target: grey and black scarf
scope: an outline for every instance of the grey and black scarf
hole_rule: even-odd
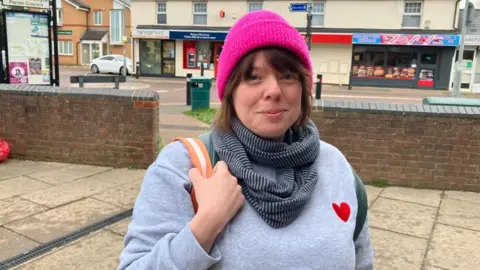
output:
[[[227,163],[231,173],[238,179],[246,199],[266,222],[266,223],[275,228],[286,226],[298,216],[311,195],[318,179],[318,172],[313,164],[320,152],[320,138],[316,127],[310,119],[306,126],[296,131],[290,129],[286,132],[284,142],[266,140],[257,136],[244,126],[239,119],[233,118],[231,124],[233,132],[221,132],[212,127],[212,136],[216,151],[221,159]],[[273,183],[253,170],[250,160],[256,163],[274,168],[279,172],[283,172],[284,178]]]

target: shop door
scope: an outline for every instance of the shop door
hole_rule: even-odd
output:
[[[462,62],[457,64],[460,64],[461,74],[461,79],[460,88],[463,90],[471,90],[471,86],[473,82],[475,72],[474,67],[474,60],[476,56],[476,50],[470,49],[465,49],[463,54],[463,58]],[[455,59],[452,71],[451,82],[451,87],[453,88],[454,81],[455,75],[456,65],[458,61],[458,55],[460,51],[456,50],[455,55]]]
[[[6,60],[7,54],[6,56],[7,50],[6,39],[5,30],[4,17],[3,12],[0,11],[0,84],[9,82],[8,81],[7,76],[8,76],[7,65],[7,58]]]
[[[175,74],[175,41],[162,41],[162,74],[166,76],[174,76]]]
[[[418,73],[417,87],[422,88],[431,89],[435,87],[435,82],[438,78],[438,70],[439,56],[440,54],[438,50],[430,49],[429,50],[420,52],[420,59],[418,67]]]
[[[223,44],[215,44],[214,51],[214,75],[216,79],[217,73],[218,62],[223,46]]]

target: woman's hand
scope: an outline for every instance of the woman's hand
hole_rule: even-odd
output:
[[[192,182],[198,204],[198,209],[197,213],[190,223],[191,229],[197,240],[207,253],[209,252],[217,236],[234,216],[243,205],[245,201],[241,186],[238,183],[237,178],[231,175],[225,162],[219,160],[213,171],[213,175],[208,179],[204,178],[198,170],[194,168],[189,171],[189,176]]]

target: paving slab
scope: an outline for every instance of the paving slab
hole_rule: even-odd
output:
[[[107,230],[103,230],[88,237],[80,240],[35,260],[29,262],[12,269],[25,270],[60,270],[75,269],[108,270],[117,269],[119,262],[119,256],[123,248],[123,237]]]
[[[437,208],[385,198],[380,197],[369,210],[370,225],[374,227],[409,235],[428,239],[435,221],[437,210]]]
[[[50,184],[55,185],[65,183],[82,178],[83,178],[107,171],[112,169],[108,167],[103,167],[87,165],[74,165],[72,164],[62,168],[51,171],[37,172],[27,175],[30,177]]]
[[[367,193],[368,203],[369,208],[372,204],[377,198],[380,194],[382,192],[383,188],[380,188],[368,185],[365,185],[365,188]]]
[[[438,218],[438,222],[443,224],[455,226],[463,228],[476,230],[480,232],[480,208],[477,202],[473,202],[468,200],[460,200],[448,198],[444,198],[441,205]]]
[[[417,189],[398,187],[387,187],[382,193],[382,197],[400,200],[419,204],[436,207],[439,207],[441,200],[442,191],[438,190]]]
[[[133,170],[131,169],[114,169],[109,171],[108,171],[92,176],[88,177],[88,179],[93,179],[97,181],[105,182],[109,182],[114,184],[119,185],[127,184],[135,182],[142,181],[145,174],[146,170],[138,169]]]
[[[477,269],[480,264],[479,248],[480,242],[480,232],[471,230],[458,228],[441,224],[437,224],[433,233],[432,241],[426,259],[427,266],[442,269],[468,270]]]
[[[120,206],[126,209],[130,209],[134,207],[134,204],[138,196],[140,189],[140,183],[132,183],[134,184],[129,184],[111,188],[100,193],[91,196],[96,199],[116,205]]]
[[[132,218],[130,217],[112,225],[106,228],[107,229],[120,235],[125,236],[128,230],[128,227],[132,220]]]
[[[49,210],[33,216],[5,225],[4,226],[11,230],[28,237],[36,241],[43,243],[66,235],[74,231],[82,228],[124,211],[126,209],[107,203],[90,198],[86,198],[81,200]]]
[[[67,183],[49,187],[38,191],[27,194],[22,196],[22,198],[27,199],[31,201],[51,208],[55,207],[87,197],[93,194],[98,193],[111,187],[115,185],[115,184],[109,182],[96,180],[96,179],[85,178],[83,179],[75,180]]]
[[[371,232],[374,251],[374,262],[376,270],[421,270],[422,265],[427,244],[427,240],[421,238],[400,234],[379,229],[372,228]]]
[[[453,191],[445,191],[445,198],[455,199],[460,200],[470,201],[471,202],[480,203],[480,193],[469,192]]]
[[[27,238],[21,235],[6,229],[0,226],[0,261],[2,261],[29,250],[34,248],[40,244]]]
[[[50,187],[52,185],[24,176],[19,176],[21,177],[16,177],[5,180],[0,181],[0,200],[16,196],[21,195],[40,190]]]
[[[0,164],[0,180],[21,176],[36,172],[49,171],[61,168],[69,165],[64,163],[46,162],[40,162],[24,160],[12,159],[8,159]]]
[[[47,207],[40,205],[18,197],[14,197],[4,200],[0,200],[0,225],[2,225],[15,221],[19,220],[46,210],[48,209]]]

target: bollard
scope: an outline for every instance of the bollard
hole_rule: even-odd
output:
[[[84,86],[84,79],[83,81],[84,77],[82,76],[80,76],[78,77],[79,81],[79,88],[83,88]]]
[[[203,78],[204,74],[204,64],[202,61],[201,66],[201,75]]]
[[[321,98],[322,79],[323,75],[321,74],[317,74],[317,78],[318,80],[316,84],[316,89],[315,98],[318,100],[322,99]]]
[[[353,73],[354,72],[350,71],[350,75],[349,79],[348,90],[351,90],[352,88],[352,81]]]
[[[139,75],[140,63],[138,62],[136,62],[136,69],[135,67],[136,73],[136,79],[139,79]]]
[[[115,84],[114,89],[119,89],[119,83],[120,85],[119,80],[120,76],[118,75],[114,77],[114,80]]]
[[[192,75],[191,73],[187,73],[186,78],[186,105],[191,105],[191,81]]]

